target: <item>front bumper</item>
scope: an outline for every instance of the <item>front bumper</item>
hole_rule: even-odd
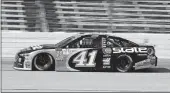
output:
[[[13,63],[13,68],[17,70],[32,70],[32,68],[31,61],[29,57],[18,56],[15,60],[14,65]]]
[[[149,57],[145,60],[135,63],[134,67],[136,71],[137,70],[140,69],[149,68],[157,66],[157,57],[155,56],[147,56]]]

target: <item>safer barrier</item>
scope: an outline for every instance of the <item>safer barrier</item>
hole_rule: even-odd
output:
[[[16,52],[20,49],[33,45],[46,44],[55,44],[61,40],[62,40],[72,35],[74,35],[78,33],[73,33],[55,32],[43,32],[45,33],[37,32],[3,32],[2,35],[2,56],[3,58],[8,57],[14,57]],[[108,33],[110,34],[122,37],[133,41],[139,43],[146,44],[150,44],[155,46],[156,50],[156,55],[160,58],[170,58],[170,34],[159,34],[135,33],[125,33],[127,34],[121,33]]]

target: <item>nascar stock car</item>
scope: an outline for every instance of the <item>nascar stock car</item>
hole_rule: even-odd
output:
[[[63,40],[56,44],[45,44],[41,45],[33,46],[20,50],[16,55],[14,65],[14,69],[21,70],[31,70],[46,71],[48,70],[61,71],[110,71],[127,72],[139,69],[147,68],[157,66],[157,58],[155,54],[155,50],[153,46],[145,45],[140,45],[133,42],[129,40],[119,37],[106,34],[77,34],[79,35],[74,35]]]

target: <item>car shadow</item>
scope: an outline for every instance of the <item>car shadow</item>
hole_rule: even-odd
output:
[[[154,68],[148,68],[137,70],[132,71],[128,72],[124,72],[127,73],[170,73],[170,69],[161,67],[158,67]],[[92,72],[97,73],[95,72],[100,73],[122,73],[120,72],[108,70],[99,70],[101,71],[97,70],[99,71],[80,71],[83,72]],[[77,71],[76,70],[76,72],[77,72]]]
[[[154,68],[146,68],[132,71],[128,72],[125,73],[170,73],[170,69],[161,67],[156,67]],[[108,70],[109,71],[103,70],[101,71],[94,71],[97,72],[101,72],[114,73],[120,73],[120,72]],[[83,72],[87,72],[89,71],[85,71]]]
[[[170,73],[170,69],[159,67],[155,68],[149,68],[137,70],[136,70],[132,72],[141,73]]]

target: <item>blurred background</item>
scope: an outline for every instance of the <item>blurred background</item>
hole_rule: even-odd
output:
[[[2,0],[1,11],[2,15],[1,20],[2,18],[2,26],[1,30],[4,32],[14,31],[35,32],[92,32],[131,32],[136,33],[140,32],[149,33],[170,33],[170,0]]]

